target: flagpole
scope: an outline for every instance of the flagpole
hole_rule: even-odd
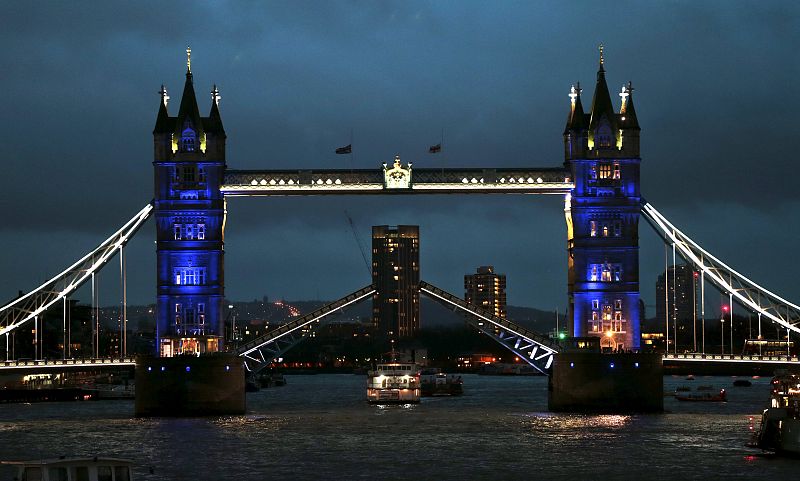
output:
[[[353,129],[351,126],[350,139],[350,159],[351,175],[353,172],[353,150],[352,146],[353,142]]]

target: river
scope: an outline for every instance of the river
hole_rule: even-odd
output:
[[[749,438],[749,416],[757,420],[769,397],[769,378],[754,379],[751,387],[733,387],[731,377],[698,377],[692,382],[676,376],[665,376],[665,391],[674,391],[677,386],[709,384],[729,390],[728,403],[686,403],[665,396],[665,413],[642,415],[583,415],[547,413],[546,378],[464,375],[465,395],[453,398],[424,398],[419,405],[376,407],[366,404],[364,375],[286,375],[287,385],[247,394],[247,415],[182,419],[133,417],[133,401],[102,401],[0,405],[0,459],[30,459],[68,455],[109,455],[134,459],[136,480],[234,480],[291,479],[325,480],[542,479],[757,479],[798,479],[800,461],[767,456],[745,446]],[[0,467],[0,481],[14,478],[9,467]]]

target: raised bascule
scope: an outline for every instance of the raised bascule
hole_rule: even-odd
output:
[[[137,362],[137,414],[187,414],[207,412],[240,412],[244,410],[243,374],[257,372],[299,342],[330,313],[376,295],[377,286],[369,285],[235,349],[225,345],[223,309],[225,291],[224,244],[227,196],[473,194],[546,194],[563,196],[567,229],[568,311],[573,337],[562,343],[527,330],[421,280],[418,285],[420,293],[466,315],[471,324],[540,371],[551,375],[551,407],[569,409],[581,405],[614,407],[614,399],[638,396],[623,386],[640,384],[646,392],[639,406],[616,406],[622,409],[659,409],[651,398],[662,393],[653,373],[660,372],[662,356],[641,357],[641,305],[639,289],[639,220],[642,215],[665,241],[700,273],[702,285],[709,283],[751,312],[791,332],[800,333],[800,307],[758,285],[703,249],[642,198],[640,187],[640,129],[634,105],[631,82],[621,87],[619,109],[615,111],[606,80],[602,48],[591,107],[585,112],[579,83],[572,86],[564,135],[564,162],[560,167],[424,169],[398,158],[375,169],[232,170],[225,161],[226,136],[219,108],[220,94],[213,86],[208,117],[200,115],[191,66],[191,51],[187,49],[186,79],[177,115],[170,116],[168,91],[162,86],[154,131],[155,199],[97,248],[36,289],[0,307],[0,334],[6,337],[6,362],[0,369],[80,367],[82,363],[69,359],[66,346],[62,361],[42,361],[40,348],[32,365],[10,360],[9,333],[31,321],[39,327],[44,312],[63,301],[65,314],[68,297],[86,281],[94,284],[95,274],[119,252],[122,293],[120,363],[133,363],[125,357],[124,247],[150,215],[155,216],[157,237],[156,305],[157,346],[153,356]],[[676,353],[663,355],[669,362],[774,363],[799,363],[796,357],[777,358]],[[592,401],[592,391],[579,391],[582,399],[560,396],[588,383],[602,396]],[[585,346],[593,346],[613,357],[589,358]],[[173,399],[166,409],[164,397]]]

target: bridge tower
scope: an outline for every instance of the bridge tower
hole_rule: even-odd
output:
[[[639,126],[634,108],[631,83],[623,86],[620,95],[622,102],[619,113],[614,112],[605,77],[602,47],[596,85],[589,113],[583,113],[580,84],[574,85],[570,91],[571,106],[564,134],[565,166],[571,170],[575,186],[565,206],[568,231],[568,284],[569,304],[574,336],[600,336],[602,348],[636,350],[640,349],[640,320],[638,226],[640,207],[640,177]]]
[[[163,358],[182,353],[199,353],[219,351],[222,347],[224,331],[222,311],[224,292],[223,236],[225,213],[224,198],[220,191],[225,169],[225,135],[218,106],[220,97],[214,85],[209,117],[201,117],[196,100],[191,69],[191,50],[187,48],[187,68],[184,89],[177,117],[169,116],[167,91],[162,85],[160,106],[154,131],[155,214],[157,234],[157,302],[156,317],[158,354]]]

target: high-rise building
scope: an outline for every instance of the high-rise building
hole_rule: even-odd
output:
[[[384,335],[394,338],[412,337],[420,327],[419,306],[419,226],[400,225],[395,227],[383,226],[372,227],[372,279],[377,291],[373,296],[373,309],[372,322],[379,335]]]
[[[602,53],[590,112],[584,114],[580,85],[573,86],[570,93],[571,105],[564,134],[565,162],[570,169],[575,187],[565,206],[568,230],[568,285],[570,314],[574,336],[597,336],[604,350],[640,350],[640,321],[638,227],[640,211],[640,129],[633,103],[632,88],[629,82],[620,92],[621,106],[618,112],[613,107],[605,77],[604,60]]]
[[[699,291],[700,287],[700,281],[695,270],[687,264],[683,264],[670,267],[663,273],[658,276],[656,284],[656,317],[663,327],[667,322],[670,330],[669,335],[672,339],[677,332],[679,344],[692,343],[692,322],[697,316],[697,306],[700,299]]]
[[[464,276],[465,300],[469,303],[491,311],[494,315],[502,318],[506,318],[506,278],[505,274],[496,274],[493,266],[480,266],[475,274],[468,274]]]
[[[225,135],[218,107],[219,95],[215,86],[211,93],[210,112],[206,118],[200,115],[194,90],[191,64],[187,61],[186,79],[177,116],[169,116],[167,91],[162,86],[160,103],[154,132],[155,206],[157,265],[157,339],[159,356],[168,357],[183,353],[195,354],[218,351],[222,348],[224,329],[222,306],[224,296],[223,261],[223,238],[224,200],[220,190],[225,170]]]

